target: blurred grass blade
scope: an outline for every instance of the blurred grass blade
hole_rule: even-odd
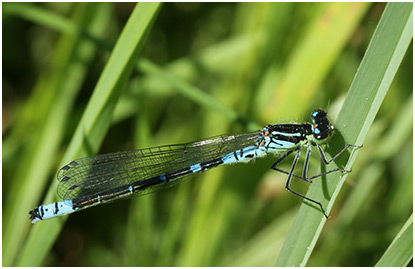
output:
[[[254,123],[251,123],[239,116],[238,113],[222,104],[218,100],[182,79],[164,70],[156,65],[145,59],[141,59],[138,63],[137,67],[140,71],[145,73],[149,77],[153,76],[159,79],[163,79],[168,85],[173,85],[177,91],[191,100],[206,108],[219,113],[231,121],[238,121],[242,124],[246,124],[252,129],[259,128],[259,126]]]
[[[47,27],[54,29],[63,34],[77,34],[80,28],[70,20],[54,12],[38,6],[32,3],[9,3],[3,6],[3,12],[8,15],[18,16],[32,22],[42,26]]]
[[[302,116],[310,108],[301,104],[306,103],[315,96],[320,88],[319,86],[325,78],[331,67],[336,61],[340,52],[346,45],[355,30],[370,4],[371,3],[358,3],[315,3],[318,9],[314,20],[307,31],[305,35],[295,48],[278,84],[278,89],[267,104],[266,108],[263,112],[263,118],[269,122],[281,115]],[[296,102],[287,102],[287,100],[296,100]]]
[[[242,245],[229,255],[226,256],[225,260],[220,263],[221,266],[230,267],[268,267],[272,266],[275,260],[272,255],[280,251],[283,245],[295,218],[297,214],[297,209],[292,209],[274,220],[246,243]]]
[[[144,44],[146,35],[154,20],[160,5],[159,3],[141,3],[136,6],[129,19],[119,38],[108,62],[99,80],[66,153],[62,161],[62,164],[66,163],[75,158],[96,153],[109,127],[113,110],[134,66],[141,48]],[[17,266],[36,266],[40,265],[56,238],[66,218],[62,217],[54,220],[47,221],[34,225]],[[44,202],[49,203],[56,199],[56,187],[57,183],[55,180],[48,192],[47,196]]]
[[[413,215],[411,215],[390,245],[376,265],[376,267],[406,267],[413,257]]]
[[[56,47],[51,65],[52,67],[40,76],[30,98],[21,110],[13,129],[13,133],[8,136],[8,140],[19,141],[23,144],[14,179],[9,183],[10,187],[3,198],[8,205],[3,212],[3,265],[12,265],[21,248],[24,241],[25,231],[32,225],[27,220],[27,213],[30,208],[37,204],[48,180],[51,172],[56,164],[55,160],[58,153],[58,148],[61,142],[71,109],[85,77],[87,68],[95,52],[95,48],[92,43],[75,35],[69,34],[62,36]],[[74,22],[98,35],[103,34],[106,25],[101,22],[108,19],[110,8],[109,4],[100,5],[88,4],[77,5],[73,12]],[[33,129],[30,133],[26,132],[27,128]]]
[[[67,18],[60,15],[55,12],[40,7],[32,3],[7,3],[3,8],[3,12],[8,15],[20,16],[22,18],[32,22],[39,25],[53,29],[61,33],[61,34],[76,35],[84,38],[89,39],[95,43],[95,46],[106,49],[111,49],[111,46],[103,41],[99,36],[92,32],[74,23]]]
[[[349,91],[336,123],[337,133],[329,143],[330,147],[326,150],[332,155],[337,152],[346,144],[353,144],[362,145],[366,135],[378,111],[403,58],[412,38],[412,3],[391,3],[387,6],[377,27]],[[276,262],[276,266],[305,266],[319,237],[326,220],[319,210],[304,202],[301,207],[299,213],[288,238]],[[307,196],[322,203],[329,213],[347,175],[339,176],[335,172],[319,180],[316,180],[309,189]],[[348,161],[346,156],[341,156],[335,163],[339,166],[344,166],[346,170],[350,169],[357,154],[352,154]],[[327,171],[338,166],[332,164],[327,167]]]

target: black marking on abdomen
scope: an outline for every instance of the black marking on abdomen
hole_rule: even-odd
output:
[[[224,163],[222,159],[223,158],[218,158],[207,162],[201,163],[201,169],[203,172],[205,171],[213,168],[223,164]]]
[[[233,154],[237,162],[238,160],[239,162],[239,159],[235,151],[234,150]]]
[[[44,212],[44,208],[42,205],[40,208],[40,213],[39,211],[40,215],[41,220],[42,219],[45,213]]]
[[[179,178],[177,177],[182,177],[192,173],[194,172],[189,168],[191,167],[188,167],[186,168],[172,172],[168,173],[165,174],[166,180],[166,182],[168,182],[172,179]]]
[[[72,201],[73,205],[73,209],[79,209],[98,203],[102,203],[113,199],[120,198],[143,189],[160,184],[165,182],[160,179],[159,176],[158,176],[145,180],[139,181],[123,186],[113,189],[101,192],[91,196],[82,197],[78,198],[74,198]]]
[[[139,181],[123,186],[110,190],[105,191],[89,196],[85,197],[75,198],[72,201],[74,209],[80,209],[95,204],[99,202],[103,202],[114,199],[123,197],[131,194],[141,190],[164,183],[169,182],[169,180],[180,178],[190,174],[195,173],[188,167],[186,168],[164,174],[166,179],[162,180],[159,175],[149,179]],[[201,163],[200,164],[202,172],[213,168],[223,164],[224,163],[221,157],[213,160]],[[79,185],[73,185],[68,189],[75,189]]]

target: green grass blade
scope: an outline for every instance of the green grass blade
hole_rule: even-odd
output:
[[[56,13],[51,11],[44,8],[41,8],[34,4],[20,3],[9,3],[4,6],[3,12],[7,15],[18,16],[34,23],[57,31],[63,34],[82,36],[83,38],[91,40],[97,46],[104,49],[111,49],[111,46],[98,36],[94,33],[76,24],[72,21]]]
[[[216,99],[210,95],[204,92],[199,89],[188,83],[184,80],[165,71],[161,68],[147,60],[143,59],[139,61],[137,68],[149,76],[154,76],[165,81],[168,84],[174,87],[178,91],[189,99],[197,103],[206,108],[216,112],[222,115],[232,121],[239,121],[243,124],[247,124],[251,128],[259,128],[259,126],[254,123],[250,123],[245,120],[238,115],[238,113],[222,104]]]
[[[144,43],[147,32],[151,26],[159,8],[160,3],[142,3],[137,5],[130,17],[123,31],[99,80],[62,162],[65,163],[77,157],[96,153],[106,133],[111,121],[111,116],[114,108],[138,57],[140,50]],[[35,266],[41,263],[57,236],[66,218],[63,217],[58,219],[42,222],[34,226],[30,234],[18,266]],[[57,182],[54,182],[48,192],[45,203],[53,202],[56,198],[56,188]]]
[[[90,63],[95,52],[93,44],[72,35],[64,35],[59,41],[53,56],[52,71],[43,73],[38,82],[30,99],[24,107],[15,125],[14,134],[10,136],[8,140],[28,140],[29,142],[25,144],[21,159],[17,163],[18,170],[10,184],[11,186],[5,198],[8,205],[3,212],[4,216],[3,253],[3,265],[12,265],[22,246],[24,239],[25,232],[31,225],[27,220],[27,211],[38,202],[51,172],[54,167],[59,145],[62,139],[65,128],[65,124],[68,120],[71,109],[85,77],[87,67]],[[110,10],[108,5],[85,4],[78,5],[74,12],[74,20],[84,27],[99,35],[104,29],[103,25],[96,22],[101,22],[103,18],[107,18]],[[35,123],[38,123],[31,133],[19,131]]]
[[[313,6],[317,8],[315,18],[308,30],[293,52],[288,64],[278,84],[279,89],[268,103],[265,110],[263,111],[264,117],[268,121],[281,115],[299,116],[303,115],[310,108],[301,104],[307,103],[318,93],[320,84],[336,61],[340,52],[350,38],[364,14],[369,6],[369,3],[320,3]],[[296,102],[288,102],[285,100],[296,100]]]
[[[344,144],[362,144],[370,126],[374,119],[404,56],[412,38],[412,3],[392,3],[387,6],[376,30],[353,82],[341,111],[336,122],[337,134],[330,143],[329,153],[333,156]],[[276,263],[277,266],[305,266],[312,252],[326,220],[319,210],[311,206],[307,203],[303,203],[298,216],[282,251]],[[345,179],[346,175],[340,176],[334,173],[314,182],[308,192],[307,197],[320,201],[329,213]],[[357,154],[353,154],[349,160],[345,156],[335,163],[339,165],[346,164],[344,169],[350,169]],[[335,167],[334,164],[327,167],[327,171]]]
[[[77,34],[80,28],[70,20],[53,12],[40,7],[34,4],[30,3],[9,3],[4,5],[3,12],[8,15],[18,16],[32,22],[42,26],[57,30],[59,32],[69,34]]]
[[[221,266],[230,267],[269,267],[273,265],[275,261],[273,257],[274,253],[280,251],[284,243],[295,218],[297,214],[297,209],[295,208],[277,218],[264,229],[263,229],[254,237],[248,242],[242,246],[241,246],[234,252],[232,256],[228,256],[224,261],[220,263]]]
[[[406,267],[413,257],[413,215],[411,215],[390,245],[381,258],[375,266],[378,267]]]
[[[383,184],[384,176],[389,173],[385,161],[400,155],[401,159],[409,159],[412,164],[412,157],[404,155],[408,140],[412,140],[412,110],[413,106],[411,94],[397,116],[390,126],[382,124],[382,120],[375,121],[367,136],[370,143],[365,144],[365,152],[358,157],[353,173],[353,179],[359,178],[358,182],[345,187],[350,189],[348,194],[342,193],[340,201],[342,204],[341,209],[330,224],[330,228],[326,232],[323,243],[319,247],[317,252],[312,255],[308,265],[310,266],[329,263],[334,266],[338,265],[334,261],[338,257],[338,253],[343,253],[342,260],[350,254],[344,252],[357,253],[361,252],[359,244],[348,250],[349,244],[338,244],[338,242],[359,241],[349,237],[352,233],[356,238],[364,238],[366,228],[360,229],[357,224],[361,221],[365,222],[370,218],[372,223],[377,223],[376,217],[369,215],[374,212],[373,205],[381,211],[381,218],[389,222],[388,230],[395,232],[396,223],[402,223],[406,218],[406,212],[412,212],[412,188],[408,188],[412,182],[412,169],[405,169],[409,165],[402,164],[395,170],[403,169],[411,176],[395,175],[399,180],[396,184],[403,186],[404,190],[396,186],[387,187],[394,190],[392,197],[386,197],[382,195],[382,199],[387,200],[387,207],[379,207],[379,202],[374,200],[376,193]],[[378,242],[372,244],[382,247],[383,238],[389,238],[390,231],[382,231],[382,236],[376,236]],[[371,259],[378,261],[379,255],[374,253],[371,257],[366,257],[369,266]],[[358,227],[359,233],[354,233],[354,227]],[[372,158],[365,157],[368,153]],[[393,209],[391,215],[388,209]],[[376,235],[380,232],[375,230]],[[359,173],[361,168],[365,169]],[[379,147],[376,145],[384,145]]]

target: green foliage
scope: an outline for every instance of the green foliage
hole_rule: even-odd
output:
[[[281,266],[406,266],[412,257],[412,114],[412,4],[326,3],[146,3],[141,4],[79,3],[3,3],[3,216],[3,266],[272,266],[276,263]],[[354,168],[349,174],[334,173],[315,181],[307,192],[307,183],[294,181],[292,187],[321,202],[331,217],[327,219],[312,205],[299,199],[285,191],[285,176],[269,169],[275,159],[271,157],[248,164],[217,168],[170,189],[149,195],[93,208],[71,215],[31,225],[27,212],[40,204],[58,200],[54,176],[59,167],[77,157],[130,149],[192,141],[213,135],[256,129],[267,123],[310,121],[310,111],[315,108],[327,109],[336,127],[335,135],[326,148],[327,155],[332,155],[347,143],[364,145],[363,149],[351,151],[326,170],[338,167]],[[313,153],[312,168],[319,167],[318,153]],[[318,173],[318,169],[310,169],[309,174]],[[281,168],[288,170],[289,160]]]
[[[379,267],[387,267],[406,266],[412,260],[413,256],[413,216],[411,215],[407,222],[406,222],[393,241],[382,257],[375,266]]]

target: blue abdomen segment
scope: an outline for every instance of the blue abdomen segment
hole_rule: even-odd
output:
[[[64,200],[66,201],[61,201],[50,204],[40,206],[36,208],[29,212],[30,216],[31,223],[35,223],[41,220],[53,218],[57,216],[60,216],[72,213],[77,210],[73,208],[73,205],[72,200]]]

